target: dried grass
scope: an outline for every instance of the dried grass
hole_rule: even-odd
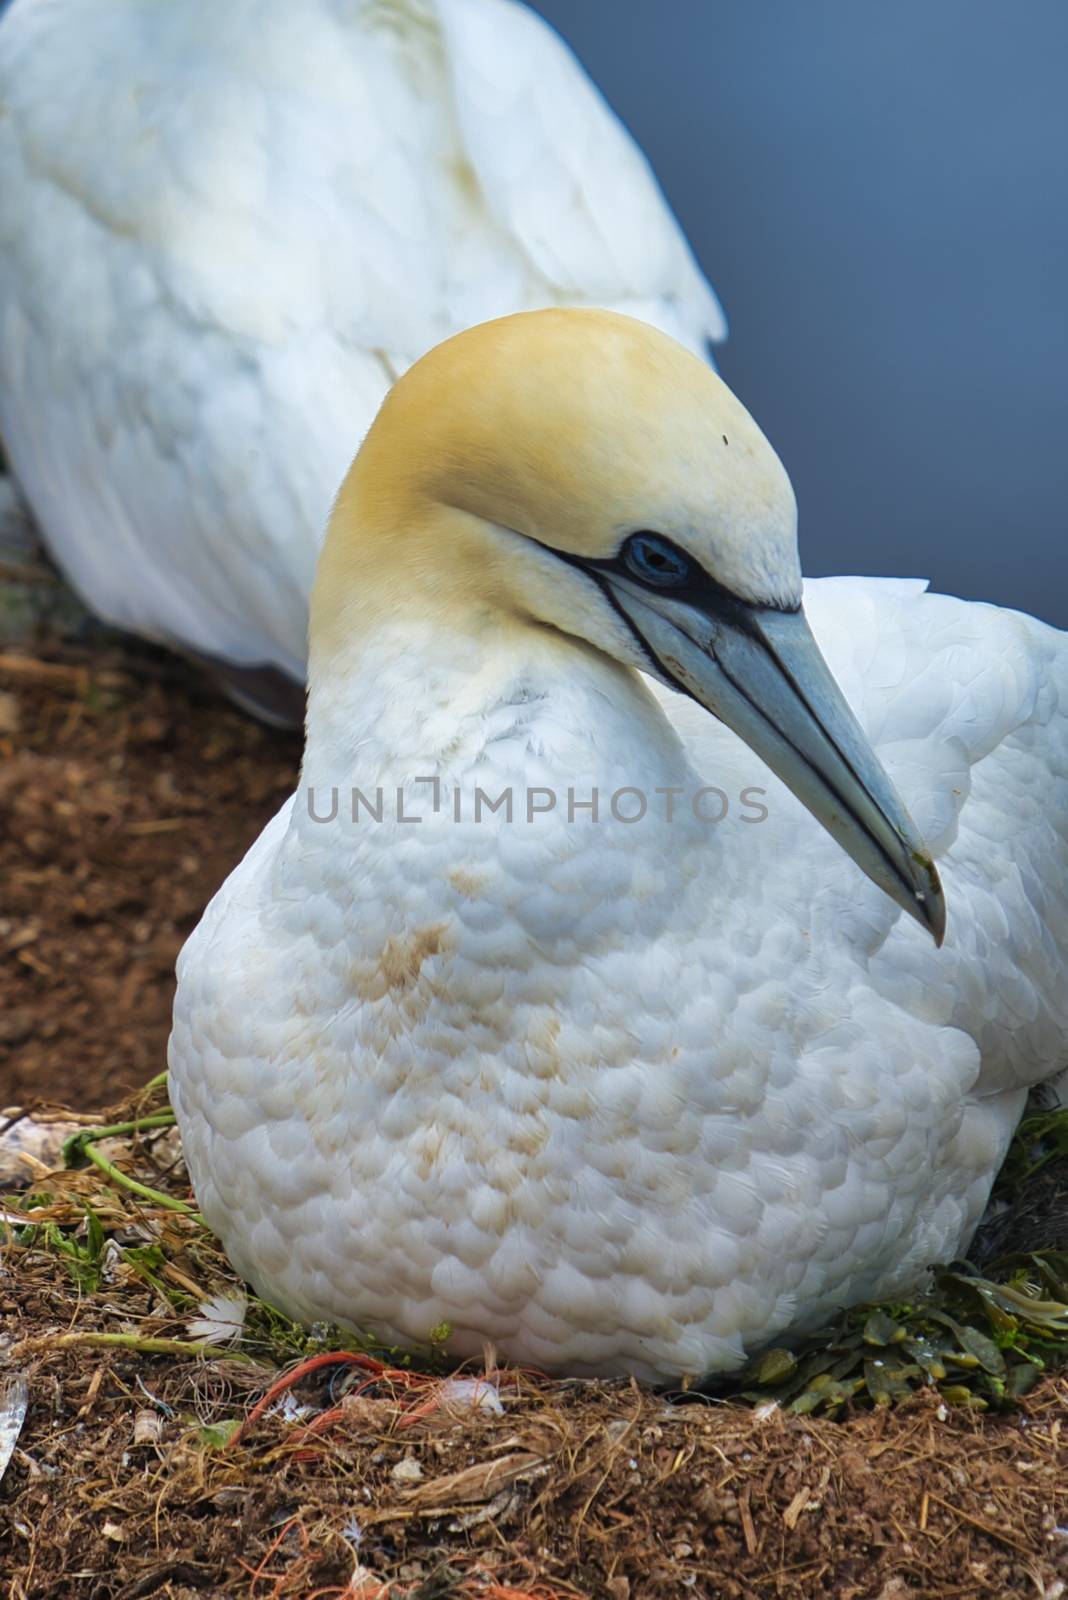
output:
[[[1057,1597],[1068,1594],[1068,1482],[1063,1435],[1068,1381],[1050,1374],[996,1415],[949,1404],[927,1378],[893,1408],[874,1404],[864,1388],[841,1406],[841,1420],[795,1413],[766,1397],[758,1404],[692,1395],[667,1398],[632,1382],[567,1382],[486,1366],[500,1411],[456,1398],[440,1363],[350,1347],[329,1328],[308,1333],[251,1300],[240,1345],[224,1349],[190,1338],[189,1323],[213,1293],[241,1293],[215,1242],[193,1216],[163,1208],[91,1165],[35,1178],[32,1191],[6,1199],[0,1293],[7,1316],[5,1367],[29,1379],[31,1409],[0,1493],[0,1568],[11,1575],[11,1600],[141,1600],[145,1597],[241,1596],[248,1600],[484,1597],[488,1600],[560,1600],[566,1596],[834,1596],[891,1600],[908,1595]],[[112,1167],[172,1200],[190,1197],[173,1130],[158,1126],[108,1141]]]

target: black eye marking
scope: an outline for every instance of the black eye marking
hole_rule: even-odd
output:
[[[620,551],[620,558],[625,570],[644,584],[660,589],[680,588],[690,580],[693,569],[690,559],[671,542],[662,536],[648,531],[641,531],[630,536],[624,543]]]
[[[666,536],[649,530],[640,530],[625,538],[616,555],[606,558],[583,556],[532,540],[555,557],[594,579],[615,609],[619,609],[611,588],[611,577],[625,577],[689,605],[706,616],[749,630],[753,613],[764,611],[795,613],[801,610],[801,601],[785,606],[758,602],[739,596],[710,575],[699,561],[682,550]]]

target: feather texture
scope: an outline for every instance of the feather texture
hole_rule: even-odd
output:
[[[507,1358],[548,1367],[672,1378],[736,1366],[748,1350],[851,1301],[897,1294],[968,1244],[1030,1087],[1063,1067],[1068,1000],[1068,639],[1021,615],[925,593],[921,583],[834,578],[806,584],[806,611],[829,663],[932,843],[945,886],[950,928],[941,950],[855,867],[754,754],[696,705],[595,655],[544,643],[468,656],[407,622],[402,653],[389,633],[360,684],[332,685],[345,737],[330,741],[314,714],[301,787],[219,893],[183,954],[169,1066],[199,1203],[242,1272],[297,1316],[331,1316],[411,1344],[448,1321],[457,1353],[475,1355],[488,1336]],[[648,815],[633,826],[612,820],[608,797],[625,788],[650,799]],[[471,814],[474,787],[495,798],[511,787],[516,812]],[[527,823],[522,799],[531,785],[557,794],[556,808]],[[352,819],[352,787],[372,801],[383,786],[383,820]],[[567,806],[599,790],[602,815]],[[396,787],[420,824],[398,820]],[[441,780],[442,810],[433,813],[430,777]],[[419,748],[416,770],[397,750]]]

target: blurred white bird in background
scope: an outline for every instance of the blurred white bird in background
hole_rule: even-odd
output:
[[[619,308],[655,323],[698,351],[724,334],[723,316],[641,154],[555,32],[513,0],[107,0],[15,0],[0,20],[0,432],[13,471],[57,563],[92,609],[116,625],[227,664],[239,696],[281,709],[299,699],[251,668],[274,668],[291,686],[304,683],[308,593],[331,498],[388,385],[430,346],[465,326],[519,308],[582,303]]]

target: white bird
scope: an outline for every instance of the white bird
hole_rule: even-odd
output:
[[[12,468],[57,562],[91,608],[114,624],[219,661],[240,695],[263,701],[274,669],[288,685],[304,684],[308,595],[331,498],[388,385],[428,348],[463,327],[507,312],[564,303],[608,305],[651,320],[698,350],[724,334],[722,315],[641,154],[559,38],[533,13],[509,0],[136,0],[17,0],[0,23],[0,430]]]
[[[306,751],[299,788],[219,892],[182,953],[169,1064],[173,1099],[198,1200],[236,1266],[266,1298],[300,1319],[333,1318],[391,1343],[419,1346],[444,1322],[457,1357],[493,1343],[506,1358],[551,1369],[675,1379],[738,1366],[748,1351],[858,1299],[896,1295],[968,1244],[1030,1087],[1058,1072],[1068,1023],[1068,639],[1029,617],[926,593],[921,582],[837,578],[805,585],[805,620],[790,481],[755,424],[709,368],[656,330],[607,313],[544,310],[459,334],[415,365],[387,397],[336,502],[313,596]]]

